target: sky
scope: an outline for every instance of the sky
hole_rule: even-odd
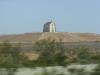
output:
[[[56,23],[57,28],[57,32],[77,32],[88,33],[86,32],[92,33],[96,33],[100,34],[100,0],[0,0],[0,35],[5,34],[17,34],[21,33],[38,32],[42,32],[44,23],[45,23],[52,20]]]

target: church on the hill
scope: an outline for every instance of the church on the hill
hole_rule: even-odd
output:
[[[43,32],[56,32],[56,24],[52,21],[48,22],[44,24]]]

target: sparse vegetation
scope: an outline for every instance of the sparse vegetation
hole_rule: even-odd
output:
[[[91,54],[89,49],[87,48],[76,48],[68,49],[64,47],[61,43],[60,41],[59,43],[54,40],[51,40],[50,38],[46,40],[37,41],[33,46],[37,51],[40,54],[38,59],[36,60],[28,60],[28,58],[27,58],[22,54],[21,53],[20,48],[20,44],[16,45],[13,45],[8,42],[3,42],[5,43],[0,44],[0,68],[4,68],[8,69],[9,72],[13,72],[14,71],[10,68],[12,68],[16,69],[22,67],[30,67],[28,68],[37,67],[52,66],[65,66],[69,64],[92,64],[90,63],[99,64],[100,62],[100,54]],[[75,70],[74,71],[73,69],[69,71],[73,71],[75,73],[77,72],[78,75],[84,75],[84,71],[82,70]],[[92,74],[93,75],[99,75],[99,66],[97,69],[96,68]],[[46,73],[44,73],[44,75],[49,75]]]
[[[98,65],[93,71],[91,75],[100,75],[100,65]]]
[[[19,45],[15,46],[12,46],[10,43],[6,42],[0,45],[0,59],[1,63],[0,61],[0,67],[3,68],[16,68],[21,66],[22,62],[22,58],[23,58],[20,54],[19,48],[21,47]]]
[[[28,58],[27,58],[22,54],[21,53],[20,49],[20,45],[18,45],[14,46],[7,42],[6,42],[2,44],[0,44],[0,67],[14,68],[19,67],[29,67],[44,66],[56,66],[58,65],[63,66],[67,66],[65,65],[74,63],[81,64],[86,64],[95,63],[93,64],[98,63],[96,64],[100,63],[100,54],[91,54],[89,49],[87,48],[76,48],[68,49],[64,47],[61,43],[60,41],[59,43],[54,40],[53,40],[49,38],[50,39],[45,40],[37,41],[33,46],[37,51],[40,54],[38,59],[36,60],[28,60]]]

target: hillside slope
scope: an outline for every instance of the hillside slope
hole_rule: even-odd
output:
[[[15,35],[1,35],[0,38],[0,42],[8,41],[13,42],[34,42],[38,40],[47,39],[49,37],[53,39],[57,39],[55,40],[58,41],[62,40],[62,42],[75,42],[90,41],[100,41],[100,35],[99,34],[91,33],[76,33],[62,32],[51,33],[49,32],[36,32],[32,33],[27,33]]]

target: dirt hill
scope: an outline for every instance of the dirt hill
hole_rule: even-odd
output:
[[[32,59],[36,60],[38,58],[39,54],[33,51],[33,47],[32,42],[33,42],[44,39],[48,39],[50,36],[53,40],[54,39],[59,42],[61,39],[61,41],[66,43],[65,47],[66,46],[68,48],[77,47],[75,48],[80,47],[84,47],[89,48],[96,53],[99,53],[100,51],[100,42],[98,42],[96,41],[100,41],[100,36],[99,34],[91,33],[77,33],[61,32],[52,33],[46,32],[36,32],[38,33],[34,32],[36,33],[27,33],[15,35],[1,35],[0,37],[0,41],[1,43],[5,41],[9,41],[13,43],[23,43],[23,45],[22,45],[20,50],[23,52],[24,50],[24,55],[27,56],[30,60],[34,60]]]
[[[0,42],[8,41],[13,42],[34,42],[38,40],[47,39],[49,37],[53,39],[57,39],[55,40],[58,41],[62,40],[62,42],[75,42],[90,41],[100,41],[100,35],[99,34],[91,33],[76,33],[62,32],[57,32],[53,33],[47,32],[35,32],[33,33],[27,33],[15,35],[1,35],[0,38]]]

